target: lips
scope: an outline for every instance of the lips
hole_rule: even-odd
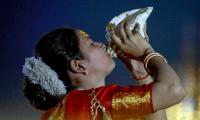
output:
[[[113,57],[110,53],[109,51],[108,53],[108,50],[106,46],[107,45],[104,45],[101,47],[107,55],[113,58]]]

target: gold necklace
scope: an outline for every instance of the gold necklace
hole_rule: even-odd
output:
[[[95,93],[95,89],[92,89],[92,93],[90,95],[92,99],[91,100],[90,113],[92,117],[92,120],[95,120],[97,116],[99,107],[102,112],[103,114],[103,120],[112,120],[109,114],[106,110],[104,106],[101,105],[99,101],[96,97]]]

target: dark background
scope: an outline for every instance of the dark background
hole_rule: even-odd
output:
[[[199,61],[199,53],[197,49],[200,44],[200,1],[196,0],[142,0],[144,1],[138,0],[57,0],[59,1],[51,0],[3,0],[0,4],[0,72],[1,76],[0,81],[0,119],[5,120],[17,119],[21,120],[38,119],[39,115],[39,112],[30,107],[28,103],[23,97],[22,88],[23,86],[21,69],[24,62],[24,58],[28,56],[32,56],[32,50],[37,42],[45,33],[62,26],[79,28],[87,31],[94,40],[97,41],[105,42],[105,27],[112,18],[117,15],[128,10],[149,6],[153,6],[154,9],[148,20],[148,31],[151,43],[154,48],[165,56],[172,65],[176,68],[177,64],[182,62],[185,57],[183,55],[188,53],[187,59],[193,58],[198,65]],[[114,83],[122,85],[134,84],[126,70],[122,64],[117,60],[117,67],[108,78],[107,83],[109,84]]]

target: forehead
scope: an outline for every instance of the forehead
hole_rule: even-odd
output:
[[[82,36],[86,37],[90,37],[88,36],[90,35],[83,30],[79,30],[79,32]]]
[[[79,42],[80,44],[90,41],[89,36],[89,34],[82,30],[76,30],[76,33],[79,39]]]

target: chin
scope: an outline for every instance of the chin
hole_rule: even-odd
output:
[[[112,63],[111,61],[107,67],[107,71],[108,69],[107,74],[107,75],[111,73],[115,67],[116,65],[114,60],[112,60]]]

